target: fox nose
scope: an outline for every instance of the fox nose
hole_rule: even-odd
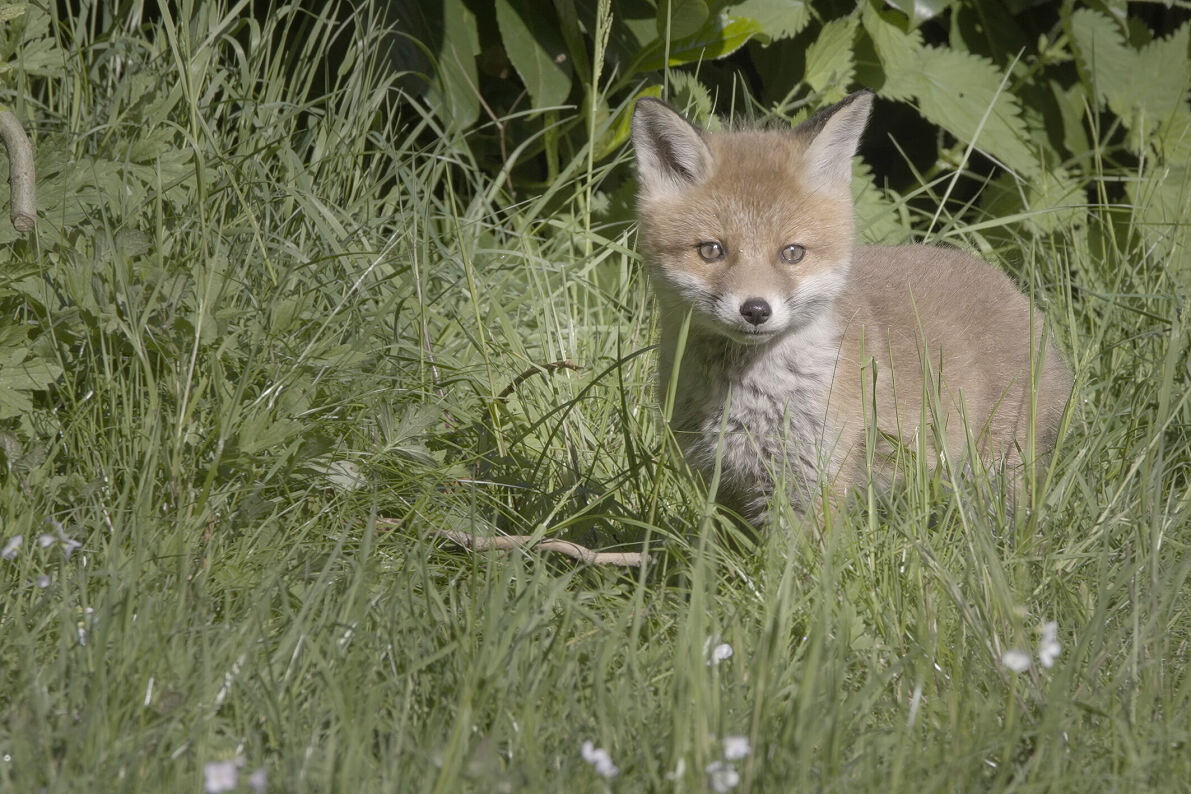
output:
[[[746,300],[740,307],[740,313],[751,325],[758,326],[765,323],[771,316],[771,307],[764,299],[754,297]]]

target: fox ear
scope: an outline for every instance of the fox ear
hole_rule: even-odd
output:
[[[850,95],[840,102],[820,112],[796,128],[797,132],[809,137],[810,141],[804,156],[805,173],[815,188],[823,189],[846,189],[851,180],[851,161],[856,152],[860,138],[871,110],[873,93],[863,89]]]
[[[698,183],[705,177],[712,162],[711,154],[699,130],[666,104],[651,98],[643,98],[637,103],[632,120],[632,135],[642,192],[671,191]]]

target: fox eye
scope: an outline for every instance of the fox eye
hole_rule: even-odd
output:
[[[696,249],[700,257],[705,261],[711,262],[721,260],[724,256],[724,249],[720,243],[712,241],[708,241],[697,244]]]
[[[779,255],[783,262],[790,264],[795,264],[799,262],[804,258],[806,251],[805,247],[797,244],[791,244],[782,248]]]

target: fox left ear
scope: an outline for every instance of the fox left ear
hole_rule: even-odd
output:
[[[678,113],[663,102],[650,98],[642,98],[637,103],[632,119],[632,139],[636,156],[640,184],[644,192],[665,192],[687,188],[699,182],[707,175],[712,163],[712,156],[699,130]]]
[[[851,178],[851,161],[856,152],[860,138],[871,110],[873,95],[871,91],[861,90],[850,95],[840,102],[820,112],[796,128],[796,132],[810,137],[810,142],[804,155],[804,173],[808,174],[814,186],[822,189],[847,188]]]

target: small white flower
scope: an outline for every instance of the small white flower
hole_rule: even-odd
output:
[[[1038,659],[1044,668],[1051,669],[1061,650],[1061,646],[1057,639],[1057,622],[1051,621],[1044,624],[1041,628],[1041,638],[1037,652]]]
[[[727,736],[722,739],[723,745],[723,753],[725,760],[731,761],[744,759],[751,753],[751,747],[748,737],[742,736]]]
[[[267,778],[265,768],[261,767],[251,773],[248,779],[248,784],[255,794],[261,794],[267,790]]]
[[[51,584],[51,580],[49,576],[44,574],[38,576],[36,580],[37,587],[43,589],[47,588]]]
[[[733,766],[723,761],[715,761],[707,766],[706,770],[711,788],[718,794],[725,794],[737,786],[740,782],[740,775]]]
[[[707,666],[717,665],[733,656],[734,651],[731,645],[727,643],[720,643],[711,648],[708,658]]]
[[[19,555],[19,550],[23,542],[23,535],[13,535],[7,542],[0,553],[0,557],[4,559],[11,560],[15,559]]]
[[[592,742],[584,741],[581,746],[581,755],[584,761],[593,765],[597,774],[608,779],[612,778],[619,774],[619,770],[613,763],[608,752],[602,748],[596,748]]]
[[[38,544],[41,548],[45,548],[53,544],[57,539],[53,534],[44,533],[38,536]]]
[[[1030,655],[1026,652],[1019,649],[1010,649],[1004,653],[1001,660],[1002,664],[1010,670],[1016,673],[1022,673],[1028,670],[1031,664]]]
[[[64,536],[61,538],[64,554],[66,559],[69,560],[74,550],[81,547],[82,543],[73,539]]]
[[[204,789],[207,794],[216,794],[233,790],[238,786],[239,773],[235,759],[222,761],[209,762],[204,765]]]

